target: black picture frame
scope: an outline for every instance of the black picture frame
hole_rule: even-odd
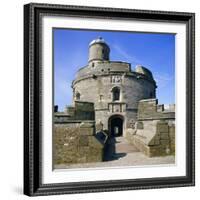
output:
[[[24,6],[24,194],[31,196],[65,194],[77,193],[98,192],[143,189],[190,186],[195,186],[195,109],[195,57],[195,14],[191,13],[142,10],[108,8],[62,5],[40,4],[31,3]],[[186,133],[186,176],[176,177],[155,178],[131,179],[108,181],[97,181],[72,183],[42,184],[42,177],[41,144],[42,146],[41,136],[42,126],[41,121],[42,111],[41,98],[42,94],[41,83],[42,78],[40,58],[40,14],[49,15],[72,15],[81,17],[104,18],[131,20],[138,20],[181,23],[186,24],[186,77]]]

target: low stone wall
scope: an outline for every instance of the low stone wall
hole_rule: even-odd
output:
[[[167,120],[153,120],[151,121],[146,121],[140,122],[137,124],[136,122],[136,129],[127,129],[126,134],[127,140],[131,143],[142,152],[146,155],[150,157],[159,156],[163,156],[173,154],[175,154],[175,125],[173,120],[165,121]]]
[[[171,154],[175,154],[175,105],[163,106],[165,105],[158,105],[157,99],[147,99],[139,101],[138,110],[137,122],[135,124],[134,129],[128,129],[126,132],[126,136],[129,141],[136,146],[139,150],[145,154],[150,157],[157,156],[162,156]]]
[[[103,156],[104,146],[102,142],[98,140],[95,136],[95,132],[94,123],[85,122],[79,123],[77,121],[74,123],[70,122],[70,123],[55,124],[54,126],[53,141],[54,148],[53,149],[53,159],[54,165],[63,164],[85,163],[90,162],[100,162],[103,160]]]

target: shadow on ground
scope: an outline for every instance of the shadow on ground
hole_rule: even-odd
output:
[[[116,144],[121,142],[119,141],[117,141],[115,137],[110,137],[107,142],[105,147],[104,154],[104,161],[107,161],[118,160],[118,159],[123,157],[126,156],[127,153],[123,152],[117,152],[116,149]]]

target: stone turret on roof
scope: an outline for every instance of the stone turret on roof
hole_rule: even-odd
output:
[[[102,37],[98,37],[98,38],[93,40],[89,43],[89,47],[90,46],[97,43],[106,44],[108,46],[105,41]]]

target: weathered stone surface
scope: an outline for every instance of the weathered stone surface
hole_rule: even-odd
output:
[[[150,157],[159,156],[163,156],[171,154],[174,154],[175,150],[175,140],[174,136],[175,132],[175,128],[174,124],[165,120],[160,121],[160,120],[150,120],[146,121],[142,121],[144,126],[144,130],[137,129],[133,130],[129,129],[126,132],[126,136],[129,142],[133,144],[141,151]],[[161,130],[166,132],[160,132]]]
[[[85,136],[81,135],[80,134],[79,141],[79,145],[80,147],[84,146],[88,146],[89,144],[89,138]]]
[[[91,137],[94,133],[94,129],[92,128],[81,128],[80,131],[80,135],[89,136],[90,135]]]
[[[160,141],[161,145],[165,145],[169,144],[169,140],[161,139]]]
[[[175,125],[173,124],[169,127],[169,131],[170,143],[170,148],[172,153],[175,153]]]
[[[143,129],[144,128],[143,123],[144,122],[136,122],[135,127],[137,129]]]
[[[74,117],[75,115],[75,107],[69,106],[65,108],[67,109],[65,110],[66,114],[70,115],[68,116]]]
[[[165,140],[169,140],[169,133],[167,132],[161,132],[160,134],[160,138]]]
[[[164,133],[168,133],[168,125],[160,125],[157,127],[159,132]]]
[[[103,160],[103,150],[104,146],[95,138],[94,133],[94,127],[92,126],[89,128],[84,128],[80,127],[80,125],[76,127],[69,126],[65,124],[56,124],[54,127],[53,143],[54,147],[53,158],[54,164],[69,164],[85,162],[99,162]],[[85,134],[81,134],[83,131]],[[93,131],[93,134],[90,133]],[[81,130],[84,129],[84,131]],[[89,133],[86,132],[89,131]]]
[[[89,122],[85,121],[82,121],[80,125],[80,128],[94,128],[94,123]]]
[[[157,127],[158,131],[163,133],[165,133],[163,132],[168,133],[169,129],[168,131],[168,124],[167,123],[163,124],[160,124],[160,122],[158,122]]]
[[[155,139],[154,141],[154,145],[157,145],[155,146],[160,145],[160,140],[159,139]]]
[[[176,126],[172,125],[169,130],[169,134],[171,139],[175,139],[175,127]]]
[[[165,119],[175,119],[175,114],[174,110],[170,109],[172,108],[172,106],[169,107],[171,108],[167,110],[164,109],[164,105],[158,105],[158,103],[157,99],[147,99],[145,100],[141,100],[139,101],[138,110],[138,120],[145,120],[150,119],[148,120]],[[164,125],[161,129],[165,129]]]
[[[103,129],[103,124],[104,123],[100,122],[96,124],[96,132],[102,131]]]
[[[68,116],[68,119],[75,120],[94,120],[95,113],[94,110],[94,104],[92,102],[76,101],[78,100],[74,101],[74,106],[67,106],[65,109],[65,113],[64,111],[63,115]],[[55,117],[57,117],[57,119],[60,115],[60,113],[55,113]]]

